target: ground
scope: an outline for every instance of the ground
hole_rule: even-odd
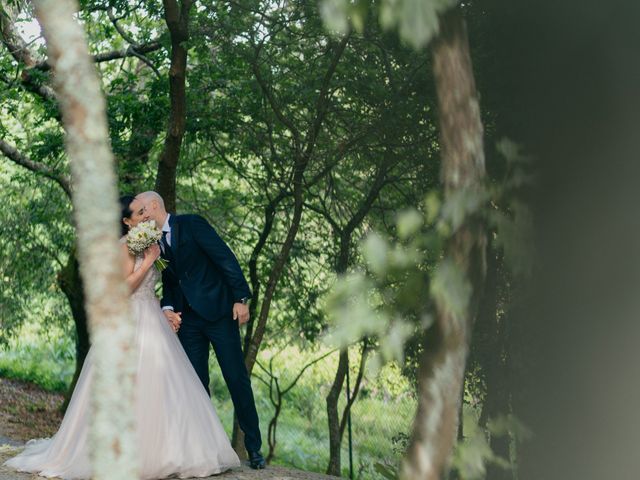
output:
[[[47,437],[55,433],[62,418],[60,411],[60,406],[63,400],[63,395],[47,392],[31,384],[0,378],[0,480],[23,480],[41,478],[34,475],[16,473],[2,466],[4,461],[21,450],[21,445],[29,439]],[[269,466],[266,470],[254,471],[246,466],[212,478],[219,480],[328,480],[337,478],[315,473],[303,472],[286,468]]]
[[[60,407],[64,397],[60,394],[47,392],[36,386],[28,383],[0,378],[0,444],[3,437],[11,439],[13,443],[22,443],[33,438],[48,437],[55,433],[62,418]]]

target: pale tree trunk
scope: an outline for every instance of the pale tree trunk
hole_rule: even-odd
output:
[[[135,365],[134,328],[129,316],[128,289],[122,277],[121,260],[118,242],[119,225],[115,172],[109,143],[104,100],[94,65],[89,56],[84,32],[73,17],[79,6],[73,0],[34,0],[37,17],[43,27],[50,61],[54,69],[54,86],[59,101],[66,132],[66,146],[74,181],[73,202],[78,235],[78,254],[81,275],[85,281],[86,304],[93,345],[94,375],[92,381],[90,447],[95,479],[129,479],[137,477],[135,430],[133,407]]]
[[[485,270],[484,260],[486,236],[480,222],[468,218],[453,235],[446,251],[446,258],[462,271],[472,288],[473,294],[469,304],[463,314],[455,314],[446,306],[436,301],[436,319],[433,327],[427,331],[426,345],[419,372],[418,407],[409,448],[402,467],[401,478],[407,480],[436,480],[444,477],[449,467],[451,453],[456,440],[463,383],[471,329]],[[446,199],[461,191],[481,190],[485,172],[484,163],[482,127],[471,62],[465,24],[460,11],[456,8],[442,16],[440,34],[433,46],[434,72],[438,98],[442,159],[442,178]]]

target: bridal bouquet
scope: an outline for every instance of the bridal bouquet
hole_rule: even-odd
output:
[[[127,237],[127,244],[129,252],[133,255],[140,255],[153,244],[158,243],[162,236],[162,232],[156,228],[155,220],[141,222],[129,231]],[[167,267],[168,263],[166,259],[159,257],[154,263],[155,267],[161,272]]]

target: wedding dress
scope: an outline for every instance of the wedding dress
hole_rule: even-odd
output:
[[[206,392],[197,376],[176,335],[164,317],[154,290],[160,275],[152,266],[132,296],[131,301],[133,317],[136,323],[137,371],[135,408],[139,463],[139,479],[157,479],[175,476],[181,478],[210,476],[240,465],[238,457],[234,451]],[[88,445],[90,386],[93,373],[93,353],[90,349],[60,428],[52,438],[29,441],[23,452],[4,463],[19,471],[35,473],[47,477],[60,477],[64,479],[90,479],[92,475]],[[134,269],[140,268],[142,258],[138,257]]]

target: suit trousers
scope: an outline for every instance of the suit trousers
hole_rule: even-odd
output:
[[[244,361],[238,322],[229,315],[215,321],[207,321],[186,305],[182,313],[182,323],[177,335],[185,351],[204,387],[210,396],[209,384],[210,380],[208,364],[210,343],[213,348],[224,379],[229,390],[239,424],[245,436],[245,446],[248,451],[257,452],[261,449],[261,439],[258,416],[255,404],[251,383]]]

